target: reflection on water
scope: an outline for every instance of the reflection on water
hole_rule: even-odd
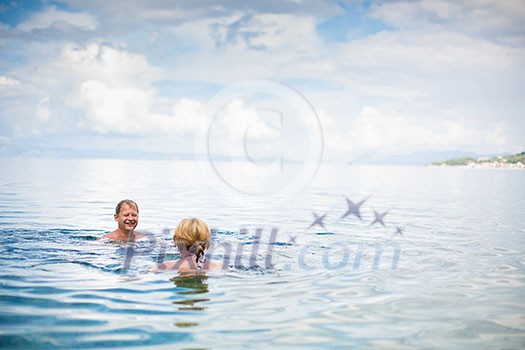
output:
[[[178,291],[177,294],[184,295],[192,295],[199,294],[208,293],[208,285],[206,281],[208,277],[203,274],[199,274],[195,275],[180,275],[172,278],[171,281],[173,281],[177,287],[185,289],[182,291]],[[195,305],[198,303],[210,301],[210,299],[200,297],[202,298],[188,298],[183,300],[177,301],[172,302],[178,305],[184,305],[178,308],[180,310],[187,310],[202,311],[207,307]]]
[[[181,275],[171,278],[171,281],[173,281],[177,287],[189,289],[191,290],[178,292],[178,294],[199,294],[208,292],[208,283],[205,282],[209,277],[203,274],[189,275],[185,275],[181,274]]]
[[[173,301],[172,303],[178,306],[178,311],[203,311],[207,307],[198,305],[198,303],[207,302],[211,300],[208,298],[201,298],[193,297],[191,296],[208,293],[208,284],[206,281],[208,277],[203,274],[194,274],[192,275],[179,275],[170,279],[179,289],[183,289],[175,292],[180,295],[189,296],[181,300]],[[179,321],[174,323],[176,327],[181,328],[195,327],[199,325],[199,322],[189,321]]]

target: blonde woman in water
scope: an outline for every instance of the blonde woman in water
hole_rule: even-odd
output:
[[[182,220],[175,229],[173,237],[174,243],[181,255],[181,259],[173,261],[167,261],[159,264],[158,270],[175,269],[182,273],[186,273],[207,270],[214,268],[219,268],[223,265],[219,262],[205,261],[205,255],[206,249],[210,248],[210,230],[205,222],[197,218],[187,218]]]

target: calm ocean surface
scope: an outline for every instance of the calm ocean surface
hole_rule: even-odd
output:
[[[323,164],[308,187],[270,196],[261,191],[269,182],[250,181],[253,171],[241,163],[217,165],[217,173],[204,171],[200,162],[129,160],[2,159],[0,169],[0,349],[161,349],[198,348],[219,349],[266,348],[503,349],[525,349],[525,171],[517,170],[373,166]],[[170,233],[182,217],[200,216],[213,228],[214,258],[226,260],[231,268],[204,276],[183,279],[174,272],[150,273],[156,262],[177,257]],[[139,231],[149,232],[154,238],[132,246],[101,243],[94,239],[116,227],[113,217],[114,205],[123,198],[133,198],[140,206]],[[344,217],[349,207],[345,197],[356,203],[366,199],[359,209],[362,221],[354,213]],[[219,184],[219,175],[244,192]],[[387,215],[377,221],[374,212]]]

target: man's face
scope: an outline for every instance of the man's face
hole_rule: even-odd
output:
[[[127,203],[123,203],[120,209],[119,214],[114,214],[115,221],[117,221],[119,229],[125,232],[133,231],[136,227],[139,219],[137,209],[132,205],[128,205]]]

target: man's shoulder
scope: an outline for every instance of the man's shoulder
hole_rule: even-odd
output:
[[[101,240],[105,239],[110,240],[114,240],[129,241],[129,236],[127,239],[120,233],[118,229],[98,238],[97,239],[97,240]],[[134,232],[133,235],[132,241],[136,241],[143,238],[148,237],[146,238],[151,239],[152,235],[136,232]]]
[[[118,230],[116,230],[98,238],[97,239],[97,240],[108,239],[114,239],[118,238]]]
[[[136,239],[138,239],[151,236],[151,234],[147,235],[149,234],[146,234],[138,232],[134,232],[134,235]]]

